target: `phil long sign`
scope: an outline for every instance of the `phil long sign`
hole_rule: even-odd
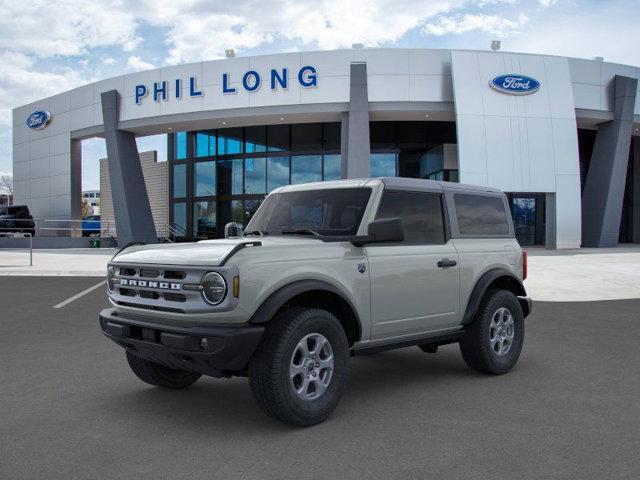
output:
[[[495,77],[490,82],[489,81],[491,88],[502,93],[513,95],[525,95],[532,94],[539,90],[541,83],[534,78],[519,74],[506,74]]]
[[[234,94],[241,90],[251,93],[263,88],[273,91],[281,89],[285,90],[289,87],[290,79],[288,68],[274,68],[266,72],[260,72],[253,70],[248,70],[238,78],[232,78],[230,73],[222,73],[218,86],[210,87],[225,95]],[[196,97],[203,96],[202,80],[193,76],[184,79],[178,78],[168,81],[155,82],[149,85],[143,84],[136,85],[134,95],[136,104],[140,105],[147,96],[155,102],[166,101],[172,98],[179,99],[183,96]],[[300,68],[291,76],[301,87],[306,88],[317,87],[318,80],[316,67],[306,65]],[[183,84],[185,92],[183,94]]]

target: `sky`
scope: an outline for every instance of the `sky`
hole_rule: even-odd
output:
[[[105,78],[161,66],[223,58],[225,49],[234,48],[238,56],[305,50],[326,50],[349,47],[354,43],[362,43],[367,47],[488,49],[491,39],[501,39],[503,51],[541,53],[588,58],[601,55],[607,61],[640,66],[640,6],[638,0],[404,0],[238,0],[234,2],[218,0],[56,0],[0,0],[0,173],[12,173],[12,108]],[[98,188],[98,159],[106,156],[103,139],[83,141],[83,189]],[[163,136],[139,139],[140,150],[158,149],[160,159],[166,158],[166,140]]]

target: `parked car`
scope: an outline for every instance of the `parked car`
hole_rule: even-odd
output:
[[[434,354],[441,345],[458,343],[466,365],[485,374],[505,374],[515,366],[523,346],[524,320],[533,308],[522,283],[526,275],[526,254],[517,243],[505,193],[492,188],[405,178],[385,178],[326,182],[282,187],[269,194],[240,237],[185,244],[132,246],[119,252],[108,265],[107,284],[112,307],[100,312],[100,323],[104,334],[125,349],[128,363],[135,375],[148,384],[176,389],[188,387],[203,375],[216,377],[247,376],[256,401],[268,415],[293,425],[306,426],[321,422],[333,412],[346,386],[349,357],[409,346]]]
[[[16,205],[7,207],[5,211],[0,216],[0,232],[5,233],[28,233],[35,237],[35,223],[29,211],[28,206],[14,206]]]
[[[82,221],[82,233],[83,237],[87,237],[93,235],[100,235],[101,231],[101,219],[100,215],[92,215],[85,217]]]

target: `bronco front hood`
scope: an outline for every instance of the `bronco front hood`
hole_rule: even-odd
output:
[[[243,239],[229,239],[197,242],[193,243],[161,244],[134,246],[127,248],[113,258],[113,261],[124,263],[171,265],[198,265],[217,266],[233,249],[237,244],[255,240],[247,238]]]
[[[113,261],[121,263],[143,264],[195,266],[218,266],[229,253],[239,244],[243,243],[260,242],[266,246],[291,246],[298,245],[307,246],[317,243],[323,243],[319,240],[307,237],[284,237],[280,236],[272,237],[252,237],[233,239],[224,239],[200,241],[194,243],[160,244],[133,246],[127,248],[113,258]]]

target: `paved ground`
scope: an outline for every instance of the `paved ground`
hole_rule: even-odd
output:
[[[96,314],[107,303],[101,287],[58,310],[51,307],[96,283],[96,278],[13,278],[0,278],[0,460],[1,479],[115,479],[138,478],[275,479],[294,478],[317,479],[465,478],[482,479],[588,479],[637,478],[640,467],[640,374],[640,300],[582,303],[537,303],[527,325],[527,337],[520,363],[510,375],[489,378],[466,369],[456,346],[449,346],[432,356],[413,348],[353,359],[348,389],[338,409],[327,422],[309,429],[289,428],[266,418],[254,404],[245,379],[202,379],[186,391],[173,392],[150,387],[136,380],[127,368],[122,351],[99,334]]]
[[[29,250],[17,249],[0,249],[0,276],[105,276],[107,263],[118,250],[108,248],[96,249],[87,248],[83,249],[33,249],[32,265],[30,266]]]

